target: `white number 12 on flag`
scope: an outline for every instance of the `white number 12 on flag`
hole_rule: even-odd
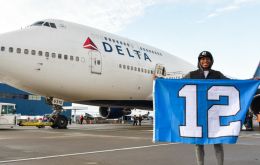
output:
[[[228,96],[228,105],[214,105],[208,109],[208,114],[206,119],[208,123],[207,127],[208,131],[208,138],[212,138],[228,136],[238,136],[241,125],[241,121],[234,121],[230,122],[228,126],[221,126],[220,121],[220,117],[224,117],[236,115],[240,109],[239,91],[235,87],[231,86],[212,86],[207,93],[207,100],[203,101],[214,100],[220,100],[220,96]],[[185,85],[179,92],[179,97],[185,97],[186,101],[185,104],[185,121],[184,125],[179,126],[180,136],[187,137],[203,137],[203,131],[202,126],[198,126],[198,117],[202,118],[207,116],[201,116],[198,113],[198,99],[202,99],[197,97],[197,85]]]

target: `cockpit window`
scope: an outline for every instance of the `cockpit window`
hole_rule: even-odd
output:
[[[37,21],[39,22],[36,22],[30,26],[44,26],[53,28],[57,28],[56,24],[54,23],[41,21]]]
[[[46,26],[50,27],[50,26],[49,22],[46,22],[42,25]]]
[[[56,28],[56,25],[54,23],[50,23],[50,25],[52,28]]]
[[[41,21],[37,21],[39,22],[35,22],[35,23],[31,25],[34,26],[43,26],[41,25],[45,22]]]

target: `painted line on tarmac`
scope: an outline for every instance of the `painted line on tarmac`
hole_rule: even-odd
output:
[[[150,137],[141,137],[125,136],[120,136],[108,135],[98,134],[100,135],[93,134],[77,133],[73,133],[71,134],[62,135],[58,136],[55,136],[41,137],[41,139],[53,139],[62,138],[81,137],[88,137],[103,138],[112,138],[127,139],[135,139],[139,140],[137,139],[148,140],[152,138]]]
[[[243,134],[238,137],[245,138],[260,138],[260,134],[258,133],[254,133],[250,134]]]
[[[176,144],[178,143],[168,143],[166,144],[151,145],[145,146],[132,147],[124,148],[120,148],[107,150],[93,151],[87,152],[73,153],[69,154],[55,155],[46,156],[40,157],[26,158],[22,159],[18,159],[10,160],[0,161],[0,164],[5,163],[9,163],[18,162],[27,161],[38,160],[47,159],[63,157],[75,156],[84,155],[92,154],[103,153],[110,152],[123,151],[139,149],[150,148],[155,147],[166,146]]]

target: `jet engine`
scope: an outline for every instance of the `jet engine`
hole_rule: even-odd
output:
[[[256,94],[258,95],[255,95],[253,99],[250,107],[252,111],[253,111],[255,115],[258,114],[259,114],[260,110],[260,94]]]
[[[99,110],[100,115],[105,118],[108,119],[114,119],[122,117],[122,116],[131,114],[131,109],[122,108],[108,107],[100,107]]]

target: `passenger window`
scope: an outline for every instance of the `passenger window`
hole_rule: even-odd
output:
[[[137,71],[137,67],[134,67],[134,71]]]
[[[29,50],[28,49],[24,49],[24,54],[28,54],[29,52]]]
[[[9,47],[9,52],[12,53],[13,51],[13,47]]]
[[[31,54],[34,55],[36,54],[36,51],[35,50],[31,50]]]
[[[54,23],[50,23],[50,25],[52,28],[56,28],[56,25]]]
[[[5,51],[5,47],[2,46],[1,49],[1,51]]]
[[[119,68],[122,68],[122,64],[119,64]]]
[[[153,74],[153,70],[151,70],[151,74]]]
[[[141,68],[141,72],[144,72],[144,70],[145,69]]]
[[[76,57],[76,61],[79,61],[79,57]]]
[[[56,54],[54,53],[52,53],[52,58],[56,58]]]
[[[21,53],[21,48],[17,48],[16,52],[19,54]]]
[[[62,59],[62,54],[58,54],[58,59]]]
[[[126,67],[127,66],[123,65],[123,69],[126,69]]]
[[[38,55],[41,56],[42,56],[43,52],[42,54],[42,51],[38,51]]]
[[[81,62],[85,62],[85,58],[83,57],[81,57]]]
[[[138,68],[138,72],[140,72],[140,68]]]
[[[74,60],[73,56],[70,56],[70,60],[73,61]]]
[[[133,66],[131,66],[131,70],[133,70]]]
[[[50,27],[49,23],[47,22],[46,22],[42,25]]]
[[[64,59],[67,60],[68,59],[68,55],[64,55]]]
[[[127,66],[127,70],[131,69],[130,68],[130,66]]]
[[[45,52],[45,57],[49,57],[49,52]]]

